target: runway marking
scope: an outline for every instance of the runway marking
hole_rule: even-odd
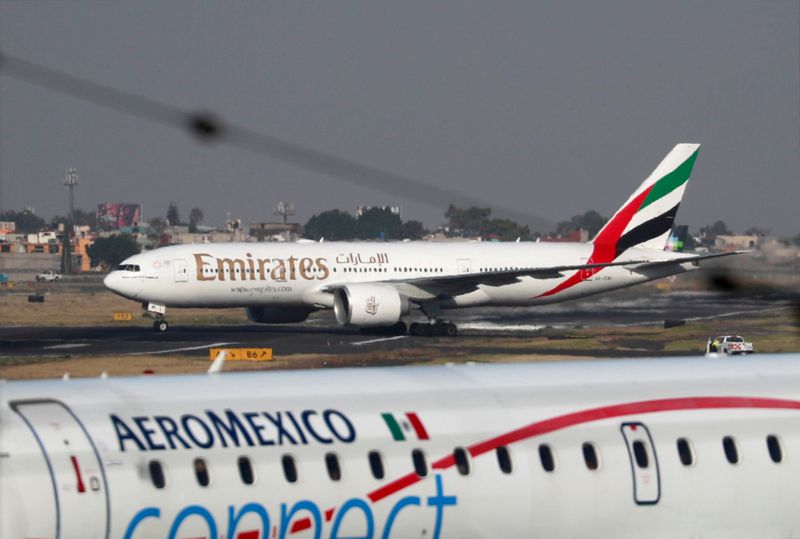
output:
[[[750,314],[761,314],[791,309],[794,307],[788,306],[782,307],[736,311],[732,311],[725,313],[715,314],[703,316],[680,318],[678,319],[691,322],[731,317]],[[663,319],[661,320],[624,324],[613,324],[618,327],[630,327],[652,325],[659,325],[663,324]]]
[[[350,344],[354,346],[361,346],[363,345],[389,341],[407,338],[407,335],[398,335],[400,336],[395,336],[383,338],[373,339],[365,341],[354,342]]]
[[[65,344],[46,346],[42,349],[70,349],[87,347],[91,345],[87,343],[72,343],[70,344]]]
[[[238,342],[222,342],[218,343],[214,343],[206,345],[195,346],[191,347],[185,347],[165,350],[155,351],[135,352],[126,355],[141,355],[162,354],[185,351],[189,351],[206,349],[226,346],[230,345],[239,344]]]

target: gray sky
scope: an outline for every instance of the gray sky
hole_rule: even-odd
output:
[[[755,224],[786,236],[798,234],[800,195],[800,5],[796,0],[667,2],[615,1],[593,2],[407,2],[0,2],[0,48],[11,54],[180,107],[212,110],[231,122],[425,182],[463,192],[486,203],[557,221],[591,209],[610,216],[678,141],[704,144],[677,220],[696,229],[719,218],[740,231]],[[88,210],[105,201],[141,202],[146,218],[164,214],[169,200],[177,200],[184,219],[193,205],[204,209],[207,224],[221,224],[227,213],[248,220],[272,220],[272,205],[279,200],[295,202],[300,223],[318,211],[338,207],[352,211],[357,204],[402,204],[405,219],[420,219],[430,227],[443,222],[444,207],[430,207],[417,201],[362,188],[236,148],[199,143],[183,133],[3,77],[0,81],[0,163],[3,209],[34,208],[45,217],[64,212],[68,199],[61,183],[67,166],[80,169],[77,206]]]

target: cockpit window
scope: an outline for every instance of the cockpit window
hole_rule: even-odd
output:
[[[123,271],[138,272],[140,271],[140,267],[139,265],[129,264],[124,264],[117,266],[115,269],[119,271]]]

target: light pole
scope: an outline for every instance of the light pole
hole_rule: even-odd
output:
[[[71,240],[73,228],[74,214],[74,192],[75,188],[78,184],[79,177],[77,169],[73,167],[67,169],[64,179],[64,184],[69,193],[69,209],[65,225],[65,229],[63,237],[62,262],[62,272],[68,274],[72,272]]]

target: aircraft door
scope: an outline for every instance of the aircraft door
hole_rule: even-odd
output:
[[[173,259],[174,282],[188,282],[188,266],[186,260],[182,259]]]
[[[93,539],[108,538],[109,528],[109,503],[106,479],[97,450],[81,422],[64,404],[54,400],[11,401],[10,406],[22,417],[36,439],[50,472],[56,500],[56,539],[71,539],[80,538]]]
[[[465,274],[471,272],[471,263],[470,259],[457,259],[457,270],[459,274]]]
[[[639,505],[652,505],[657,504],[660,498],[660,477],[656,451],[648,429],[644,424],[636,422],[621,424],[621,431],[626,444],[630,460],[633,480],[633,493],[634,501]]]

